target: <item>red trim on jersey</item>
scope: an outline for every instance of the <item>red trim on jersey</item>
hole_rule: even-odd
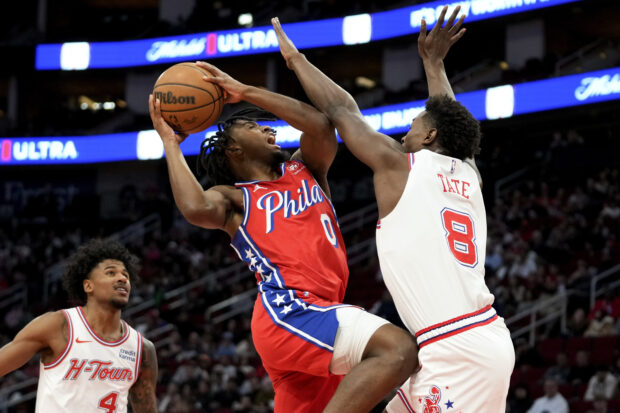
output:
[[[92,328],[88,322],[84,313],[83,312],[82,307],[77,306],[78,314],[87,329],[91,335],[95,340],[101,344],[106,346],[113,347],[117,346],[125,342],[129,337],[129,326],[122,319],[121,321],[125,327],[125,333],[119,340],[112,342],[106,340],[97,335]]]
[[[427,340],[418,345],[420,349],[424,347],[429,344],[436,342],[449,337],[459,334],[474,328],[486,325],[494,321],[499,317],[496,313],[492,318],[473,324],[462,329],[459,329]]]
[[[408,162],[409,170],[410,171],[411,171],[413,167],[415,160],[415,155],[414,153],[410,153],[408,154],[408,158],[409,164]]]
[[[135,378],[134,383],[138,380],[140,372],[142,356],[143,340],[141,333],[137,333],[138,337],[138,350],[136,358],[136,365],[134,369],[135,373]]]
[[[401,400],[407,409],[410,413],[416,413],[411,404],[406,397],[404,393],[400,388],[397,392],[398,395]]]
[[[456,317],[452,319],[430,326],[419,331],[415,333],[416,339],[420,335],[425,333],[433,329],[441,327],[461,320],[467,318],[483,313],[487,311],[491,308],[491,304],[487,306],[474,312]]]
[[[376,228],[379,229],[381,228],[381,221],[380,219],[377,221]]]
[[[73,328],[71,319],[69,315],[66,310],[62,310],[63,313],[68,322],[68,338],[62,353],[53,361],[51,363],[43,364],[44,369],[51,369],[55,367],[62,362],[69,352],[72,346],[73,342]]]

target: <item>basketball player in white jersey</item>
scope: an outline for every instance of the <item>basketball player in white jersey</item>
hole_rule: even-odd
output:
[[[94,239],[82,246],[70,259],[63,281],[69,295],[83,302],[82,306],[47,313],[38,317],[25,326],[12,341],[0,348],[0,377],[22,366],[38,352],[41,358],[36,407],[36,413],[94,412],[115,413],[127,412],[128,398],[134,413],[156,413],[155,389],[157,376],[157,361],[154,345],[121,319],[121,310],[127,305],[131,288],[131,280],[136,274],[137,259],[126,249],[116,242]]]
[[[277,19],[273,20],[281,51],[288,65],[296,74],[310,99],[330,120],[351,152],[372,169],[380,220],[377,226],[377,250],[384,279],[404,323],[417,338],[421,370],[404,384],[386,408],[388,412],[438,413],[443,412],[504,413],[510,376],[514,365],[514,350],[508,329],[492,307],[494,298],[484,283],[484,267],[487,229],[486,216],[477,169],[472,161],[480,141],[479,124],[467,110],[457,102],[446,75],[443,61],[449,49],[464,33],[466,29],[460,29],[464,16],[454,23],[461,7],[456,8],[443,28],[447,5],[433,28],[427,35],[425,20],[421,25],[418,47],[426,72],[430,96],[423,111],[412,121],[410,129],[400,142],[377,132],[368,125],[352,97],[306,60],[284,33]]]

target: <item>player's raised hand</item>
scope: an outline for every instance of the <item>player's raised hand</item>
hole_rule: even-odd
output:
[[[424,60],[443,60],[452,45],[458,41],[465,33],[466,29],[460,29],[466,15],[463,15],[455,22],[457,16],[460,10],[461,6],[455,8],[445,26],[443,24],[449,6],[445,6],[442,11],[433,29],[427,34],[426,22],[423,18],[421,22],[420,34],[418,40],[418,49],[420,57]]]
[[[291,62],[293,57],[300,55],[299,51],[283,30],[280,23],[279,19],[275,17],[271,19],[278,41],[280,50],[286,62],[289,69],[292,69],[292,64]]]
[[[185,140],[188,135],[184,133],[179,133],[175,132],[162,116],[161,111],[161,102],[152,95],[154,94],[149,94],[149,112],[154,127],[164,143],[174,143],[179,144]]]
[[[203,76],[203,80],[210,83],[214,83],[220,86],[224,93],[224,104],[235,103],[243,100],[243,94],[248,86],[238,81],[212,64],[202,61],[197,61],[196,65],[206,70],[211,73],[214,77]]]

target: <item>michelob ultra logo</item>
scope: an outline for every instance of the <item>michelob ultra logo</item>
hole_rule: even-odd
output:
[[[74,141],[44,140],[31,141],[25,140],[13,140],[5,139],[0,142],[0,162],[23,161],[31,161],[60,160],[75,159],[79,156]]]

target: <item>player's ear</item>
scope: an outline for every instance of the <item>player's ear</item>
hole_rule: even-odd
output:
[[[426,136],[423,141],[423,144],[427,146],[432,145],[435,141],[437,137],[437,129],[435,128],[429,128],[427,132]]]
[[[94,287],[92,281],[89,279],[84,279],[83,282],[83,288],[86,294],[88,294],[92,292]]]

